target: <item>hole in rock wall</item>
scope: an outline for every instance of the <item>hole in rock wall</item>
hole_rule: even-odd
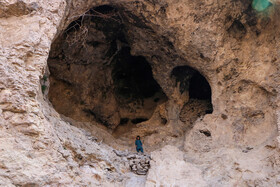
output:
[[[154,78],[151,63],[143,56],[133,56],[131,53],[131,47],[129,43],[129,32],[116,8],[107,5],[91,9],[78,19],[69,24],[65,31],[53,42],[48,61],[48,67],[49,71],[46,75],[49,81],[48,98],[57,112],[64,116],[67,121],[70,118],[76,122],[88,123],[87,127],[92,126],[99,127],[107,131],[116,138],[121,138],[125,134],[129,134],[134,137],[135,134],[130,134],[135,128],[149,120],[157,113],[161,114],[163,108],[157,109],[169,100]],[[184,101],[184,105],[180,113],[180,120],[191,125],[199,117],[212,112],[211,95],[211,89],[206,79],[197,71],[187,66],[178,66],[173,69],[172,74],[170,78],[174,78],[179,88],[181,94],[188,93],[189,98]],[[149,136],[157,132],[157,124],[152,124],[154,128],[146,127],[142,128],[140,136]],[[161,115],[158,126],[163,127],[168,124],[169,118]],[[157,123],[156,120],[151,123]]]
[[[189,98],[194,99],[204,100],[208,100],[211,101],[211,88],[208,82],[203,75],[202,75],[196,70],[188,66],[179,66],[174,68],[171,74],[171,77],[175,78],[176,84],[179,85],[179,89],[181,94],[187,91],[189,94]]]
[[[178,66],[173,69],[171,76],[174,80],[181,94],[186,94],[184,105],[180,113],[180,120],[185,123],[190,124],[187,128],[191,128],[196,119],[207,114],[211,114],[213,111],[211,100],[211,88],[208,82],[203,75],[202,75],[196,70],[188,66]]]

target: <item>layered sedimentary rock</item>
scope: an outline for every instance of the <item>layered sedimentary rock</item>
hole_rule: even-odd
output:
[[[280,10],[278,0],[271,1],[265,9],[256,8],[258,1],[226,1],[140,0],[107,1],[55,0],[48,1],[34,0],[5,0],[0,3],[0,135],[0,185],[5,186],[45,186],[70,185],[107,186],[144,185],[146,177],[139,178],[131,173],[128,161],[117,155],[114,149],[134,149],[134,139],[136,135],[141,134],[145,150],[153,151],[151,155],[151,167],[148,173],[146,185],[172,185],[195,184],[203,186],[246,185],[275,186],[279,185],[279,128],[279,58]],[[117,97],[127,93],[126,70],[123,65],[115,63],[120,61],[127,65],[127,69],[132,69],[123,57],[129,57],[128,62],[141,58],[139,67],[146,64],[155,83],[156,91],[148,97],[138,97],[140,92],[134,87],[136,91],[131,93],[136,104],[132,106],[128,97]],[[192,91],[191,80],[198,72],[211,86],[211,98],[206,101],[192,96],[200,94]],[[67,32],[78,19],[94,20],[78,31],[83,38],[75,38],[75,31]],[[114,28],[103,28],[103,19],[118,23]],[[103,6],[112,8],[116,15],[110,16],[111,10],[101,10]],[[181,171],[178,175],[171,174],[177,169]],[[122,29],[122,36],[114,29]],[[109,35],[103,35],[107,29]],[[71,46],[71,41],[78,42]],[[90,74],[95,75],[89,80]],[[123,125],[127,119],[127,126]],[[134,127],[132,120],[136,120]]]

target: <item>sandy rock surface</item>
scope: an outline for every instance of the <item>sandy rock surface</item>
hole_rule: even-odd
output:
[[[261,12],[254,10],[249,0],[200,1],[184,0],[123,0],[119,1],[101,0],[47,0],[1,0],[0,5],[0,179],[0,186],[152,186],[156,185],[199,186],[280,186],[279,168],[280,118],[279,76],[280,44],[280,12],[279,1],[271,0],[271,5]],[[68,25],[93,7],[108,5],[117,7],[126,30],[127,42],[131,48],[131,55],[145,57],[152,69],[153,76],[168,99],[144,116],[149,116],[151,127],[144,123],[137,126],[151,152],[151,162],[147,177],[136,175],[131,172],[130,166],[144,173],[148,165],[139,161],[140,165],[128,162],[128,158],[119,156],[113,151],[117,148],[124,150],[128,148],[134,149],[133,144],[137,132],[133,131],[123,139],[116,140],[111,131],[105,128],[97,131],[98,124],[94,127],[79,121],[72,123],[55,110],[48,98],[48,91],[43,94],[44,75],[48,74],[48,60],[52,43],[67,29]],[[213,112],[191,120],[186,117],[192,110],[185,105],[188,100],[188,92],[180,93],[177,82],[171,77],[173,69],[179,66],[189,66],[201,73],[210,84],[212,93],[211,98]],[[119,117],[105,115],[112,121],[120,121]],[[103,108],[107,113],[116,114]],[[123,142],[129,146],[122,147]],[[200,107],[204,104],[193,104]],[[100,137],[92,135],[96,132]],[[109,144],[115,144],[113,149]]]
[[[185,161],[184,160],[184,153],[179,150],[178,148],[170,146],[162,147],[162,150],[153,152],[151,156],[153,161],[151,163],[151,169],[148,174],[147,179],[146,186],[185,186],[198,186],[200,187],[207,186],[205,181],[202,176],[202,171],[194,165]]]

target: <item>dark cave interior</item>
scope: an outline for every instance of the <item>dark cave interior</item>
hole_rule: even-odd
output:
[[[102,124],[107,128],[113,130],[120,126],[133,125],[149,120],[152,116],[157,106],[167,101],[168,98],[157,82],[153,77],[153,72],[151,64],[142,56],[135,56],[131,55],[131,50],[128,40],[127,31],[118,13],[116,8],[105,5],[90,10],[84,14],[89,16],[83,16],[72,22],[62,34],[53,42],[48,61],[48,66],[50,73],[49,77],[50,83],[48,97],[57,112],[80,122],[96,122]],[[188,66],[178,66],[173,69],[171,76],[179,85],[181,93],[188,91],[193,103],[197,100],[207,100],[211,103],[211,88],[208,82],[199,72]],[[212,105],[210,110],[205,113],[211,113]]]

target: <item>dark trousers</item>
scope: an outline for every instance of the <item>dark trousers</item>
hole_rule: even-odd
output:
[[[141,147],[136,147],[136,151],[139,152],[140,150],[143,154],[143,148]]]

